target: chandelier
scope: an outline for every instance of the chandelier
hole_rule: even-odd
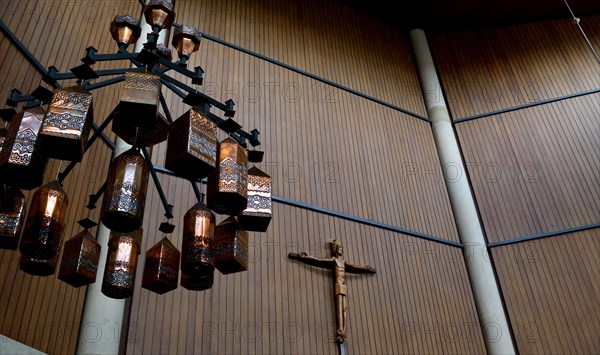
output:
[[[206,290],[212,286],[215,268],[224,274],[246,271],[248,266],[248,231],[266,232],[272,215],[271,177],[252,164],[261,162],[265,153],[255,149],[260,145],[258,130],[246,132],[233,119],[235,113],[233,100],[221,102],[193,88],[202,84],[204,71],[200,66],[188,70],[186,61],[199,49],[201,35],[193,26],[175,24],[174,6],[167,0],[150,0],[142,12],[151,29],[141,51],[128,52],[127,48],[141,37],[140,21],[129,15],[116,16],[110,25],[110,32],[118,47],[116,54],[99,54],[94,47],[87,48],[81,64],[62,74],[52,65],[43,79],[54,91],[41,86],[26,95],[13,88],[7,101],[8,108],[0,110],[0,115],[9,127],[0,131],[0,248],[21,251],[20,269],[33,275],[46,276],[55,274],[58,266],[58,278],[76,288],[95,282],[98,271],[103,272],[102,292],[109,297],[121,299],[132,295],[143,233],[142,227],[147,189],[151,177],[161,200],[167,220],[158,228],[166,237],[147,250],[141,287],[163,295],[179,285],[189,290]],[[79,221],[82,231],[63,243],[66,215],[70,213],[68,197],[62,186],[64,180],[98,138],[112,144],[103,131],[112,123],[112,132],[132,146],[129,150],[117,156],[111,161],[106,182],[90,199],[87,208],[92,210],[103,194],[101,222],[112,231],[108,245],[99,245],[89,230],[98,224],[88,217]],[[190,181],[198,201],[182,219],[183,233],[181,252],[167,237],[176,227],[171,223],[173,206],[168,203],[157,176],[157,170]],[[94,123],[94,101],[90,91],[115,84],[123,81],[119,104],[99,126]],[[174,121],[163,95],[163,87],[171,91],[191,108]],[[70,162],[54,181],[42,185],[48,158]],[[153,166],[148,148],[166,141],[167,146],[164,169]],[[172,29],[172,46],[177,50],[178,60],[173,62],[170,49],[158,42],[160,31]],[[93,70],[92,65],[103,61],[130,61],[132,66],[120,69]],[[100,248],[108,248],[105,270],[98,270]],[[22,190],[35,190],[28,209]],[[76,86],[63,87],[59,81],[77,79]],[[230,216],[216,226],[215,213]],[[192,84],[168,76],[173,72],[180,74]],[[198,186],[198,182],[206,183],[206,201]],[[227,133],[227,138],[218,142],[218,130]],[[221,111],[224,119],[213,113],[212,109]],[[21,102],[23,107],[18,113],[15,109]]]

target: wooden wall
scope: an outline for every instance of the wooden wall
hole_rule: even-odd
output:
[[[326,241],[335,236],[343,241],[348,259],[356,263],[370,263],[378,268],[377,276],[350,277],[349,352],[361,353],[421,352],[482,353],[484,346],[459,249],[275,203],[274,219],[267,234],[251,234],[250,271],[235,276],[217,275],[213,289],[202,294],[181,289],[159,297],[136,285],[129,326],[128,349],[129,353],[242,353],[331,353],[335,351],[332,288],[329,274],[285,259],[286,252],[306,250],[316,255],[327,256]],[[236,119],[249,129],[258,128],[267,156],[261,167],[273,176],[275,195],[454,241],[458,239],[428,123],[422,121],[204,39],[199,52],[192,57],[190,67],[201,64],[206,71],[203,91],[223,101],[231,97],[237,104]],[[410,50],[405,35],[337,3],[298,2],[176,1],[177,22],[193,24],[202,31],[415,112],[425,114]],[[2,2],[2,19],[46,67],[55,63],[63,72],[76,65],[88,45],[94,45],[101,54],[116,51],[107,29],[114,14],[140,11],[136,1],[30,2]],[[40,279],[17,271],[18,252],[1,251],[1,283],[2,334],[50,353],[74,352],[85,289],[75,290],[51,277]],[[64,183],[71,199],[67,236],[77,233],[75,221],[87,215],[82,205],[104,180],[110,152],[100,142]],[[15,85],[25,93],[38,86],[41,77],[5,37],[0,36],[0,76],[6,78],[3,99]],[[168,199],[175,205],[175,225],[194,202],[189,184],[177,179],[160,176]],[[163,237],[156,230],[164,216],[158,197],[152,189],[147,202],[143,251]],[[118,101],[118,86],[95,92],[96,122],[100,122]],[[166,95],[175,118],[187,109],[172,94]],[[165,147],[161,144],[152,151],[155,162],[162,166]],[[58,163],[54,161],[46,181],[53,177]],[[179,229],[174,230],[172,241],[180,243]],[[102,336],[114,336],[115,329],[106,329]]]
[[[600,123],[600,95],[596,93],[462,122],[455,124],[488,241],[499,242],[593,224],[600,222]],[[478,31],[433,35],[430,40],[453,118],[457,120],[462,118],[600,88],[600,68],[572,21],[563,20]],[[492,255],[520,353],[596,353],[600,351],[597,335],[599,269],[598,264],[598,239],[600,228],[587,231],[492,248]],[[600,42],[600,15],[582,18],[581,23],[597,49]]]

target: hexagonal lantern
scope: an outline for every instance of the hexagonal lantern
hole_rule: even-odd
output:
[[[132,295],[134,286],[138,259],[140,248],[142,228],[130,233],[111,233],[109,241],[109,246],[101,291],[105,295],[112,298],[119,299],[130,297]]]
[[[181,27],[175,28],[173,36],[172,44],[176,49],[178,53],[179,58],[189,58],[192,54],[198,50],[200,45],[201,37],[200,33],[192,26],[182,25]]]
[[[40,133],[40,143],[45,156],[51,158],[80,162],[83,156],[93,121],[93,98],[91,93],[80,86],[74,86],[57,89],[54,94],[47,113],[43,121]]]
[[[22,254],[19,263],[19,267],[22,271],[35,276],[41,276],[43,277],[53,275],[55,272],[59,257],[59,253],[51,259],[45,260],[30,258]]]
[[[52,258],[59,253],[60,245],[64,228],[66,213],[68,205],[68,198],[66,193],[58,181],[54,180],[36,190],[33,196],[29,213],[27,217],[19,249],[26,256],[34,259],[47,260]]]
[[[107,186],[103,201],[101,219],[104,225],[113,231],[124,233],[132,232],[136,230],[141,226],[143,218],[149,175],[149,169],[145,160],[138,151],[133,148],[117,157],[110,164]]]
[[[69,240],[64,243],[63,254],[59,271],[58,279],[59,279],[74,287],[79,287],[90,284],[95,282],[99,260],[101,247],[92,236],[88,230],[84,230]]]
[[[239,228],[247,231],[266,232],[272,217],[272,199],[271,195],[272,181],[271,177],[256,167],[251,167],[248,171],[248,201],[247,208],[238,215]]]
[[[187,211],[184,217],[182,249],[183,252],[181,266],[182,272],[186,273],[190,276],[201,276],[209,273],[215,269],[214,251],[215,215],[203,203],[199,202]]]
[[[142,287],[158,294],[163,294],[177,288],[179,273],[179,266],[181,254],[173,244],[165,237],[155,245],[147,251],[142,282]]]
[[[110,31],[113,38],[121,47],[122,44],[125,48],[130,44],[134,44],[139,38],[141,33],[141,29],[140,25],[139,20],[134,18],[130,15],[117,15],[111,23],[110,27]]]
[[[41,154],[41,150],[39,144],[39,135],[43,120],[46,112],[40,107],[35,107],[16,114],[12,119],[8,129],[7,135],[0,153],[0,170],[3,176],[3,180],[7,185],[28,190],[36,188],[42,185],[47,159]]]
[[[157,123],[158,106],[160,98],[161,83],[158,75],[152,73],[138,72],[127,72],[125,75],[125,81],[121,93],[121,97],[119,107],[122,116],[128,119],[128,122],[131,127],[138,127],[155,128]]]
[[[215,267],[223,274],[229,274],[248,270],[248,231],[238,230],[238,225],[235,217],[229,217],[215,227]]]
[[[156,119],[156,126],[153,128],[140,127],[137,131],[137,146],[149,147],[160,143],[168,139],[170,123],[161,113],[158,113]],[[130,117],[121,114],[121,110],[117,107],[112,114],[113,115],[112,130],[116,135],[128,143],[133,145],[136,141],[136,127],[131,125]]]
[[[195,109],[191,109],[174,121],[170,128],[165,161],[165,167],[173,172],[177,175],[189,179],[200,179],[208,176],[210,171],[215,169],[216,163],[217,137],[217,126],[206,115]]]
[[[209,289],[212,287],[214,280],[214,268],[212,270],[204,272],[200,274],[190,274],[182,271],[181,276],[181,286],[189,290],[196,291],[201,291]]]
[[[16,250],[20,239],[23,227],[25,222],[26,210],[25,206],[26,202],[26,198],[19,189],[9,187],[5,193],[5,194],[0,205],[0,248],[5,249]]]
[[[218,214],[236,215],[247,208],[247,167],[248,155],[247,150],[230,137],[219,143],[217,154],[217,169],[212,170],[209,174],[207,192],[207,206]]]
[[[164,29],[169,28],[173,22],[175,17],[175,13],[171,2],[164,0],[150,0],[147,4],[143,11],[145,16],[146,22],[151,26],[157,26]]]

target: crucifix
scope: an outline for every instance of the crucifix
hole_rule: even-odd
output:
[[[323,259],[314,257],[309,255],[305,252],[299,253],[289,253],[288,257],[316,267],[331,269],[334,277],[334,291],[336,311],[337,328],[336,339],[339,345],[341,354],[345,354],[344,343],[347,339],[346,331],[347,323],[347,313],[348,303],[347,296],[346,273],[363,274],[361,273],[376,274],[376,269],[368,265],[361,266],[352,264],[346,261],[343,256],[343,248],[340,242],[335,239],[329,241],[332,257]]]

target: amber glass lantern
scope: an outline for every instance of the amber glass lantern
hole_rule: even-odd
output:
[[[215,216],[203,203],[199,202],[190,209],[184,216],[183,234],[182,249],[183,253],[181,267],[182,271],[192,275],[201,275],[214,270],[214,252],[213,248],[215,228]]]
[[[208,270],[201,273],[192,274],[182,271],[181,278],[181,286],[188,290],[197,291],[201,291],[209,289],[212,287],[214,280],[214,269]]]
[[[199,179],[207,177],[210,171],[215,169],[216,163],[217,137],[217,125],[205,115],[196,109],[191,109],[174,121],[170,128],[165,161],[165,167],[173,172],[178,176],[190,179]]]
[[[167,140],[170,124],[168,120],[160,113],[157,114],[155,127],[151,128],[141,127],[137,129],[131,125],[130,118],[122,115],[120,109],[117,108],[112,114],[113,116],[112,131],[119,137],[129,144],[134,145],[148,147],[158,144]]]
[[[230,217],[225,220],[216,226],[215,231],[215,260],[216,268],[223,274],[229,274],[248,270],[248,231],[238,230],[238,225],[235,217]]]
[[[40,142],[45,156],[51,158],[81,162],[88,139],[91,126],[93,122],[93,98],[91,93],[80,86],[73,86],[64,88],[57,89],[54,94],[47,113],[44,119],[40,133]]]
[[[44,110],[39,107],[24,110],[13,117],[9,126],[6,138],[0,154],[0,172],[2,173],[4,182],[10,186],[28,190],[36,188],[42,185],[47,159],[41,155],[39,144],[39,135],[45,114]]]
[[[211,171],[208,178],[207,197],[207,206],[218,214],[236,215],[247,208],[247,169],[248,155],[247,150],[230,137],[219,143],[217,154],[217,168]]]
[[[181,25],[183,26],[174,29],[172,44],[176,49],[178,53],[179,59],[184,58],[188,59],[191,55],[198,50],[200,45],[201,37],[199,33],[194,27],[186,25]]]
[[[115,158],[111,163],[109,172],[108,181],[103,203],[102,217],[102,221],[104,225],[113,231],[124,233],[133,232],[141,226],[143,218],[149,174],[149,169],[145,160],[137,150],[131,149]]]
[[[175,13],[171,2],[164,0],[150,0],[146,5],[143,12],[145,16],[146,21],[149,25],[153,27],[157,27],[165,29],[169,28],[173,22],[175,17]]]
[[[27,217],[19,250],[26,256],[34,259],[47,260],[52,258],[58,254],[60,247],[68,203],[68,199],[66,193],[58,181],[54,180],[36,190],[33,196],[29,213]]]
[[[106,296],[117,299],[122,299],[132,296],[134,285],[141,240],[142,228],[130,233],[111,233],[109,241],[109,246],[101,291]]]
[[[95,282],[99,260],[101,247],[87,229],[83,231],[64,243],[63,253],[58,278],[59,279],[74,287],[79,287],[90,284]]]
[[[248,171],[248,201],[247,208],[238,215],[239,228],[247,231],[266,232],[272,217],[272,199],[271,195],[272,183],[271,177],[256,167],[251,167]]]
[[[0,248],[5,249],[16,250],[20,239],[25,220],[25,208],[26,198],[19,189],[9,187],[5,193],[0,206]]]
[[[138,19],[136,19],[129,15],[122,15],[124,16],[117,15],[111,23],[110,27],[110,31],[113,38],[118,44],[124,48],[131,44],[133,44],[137,41],[141,34],[141,30]]]
[[[177,288],[179,273],[179,266],[181,254],[173,244],[165,237],[159,242],[147,251],[142,283],[142,287],[158,294],[163,294]]]
[[[155,128],[157,123],[157,118],[158,108],[161,86],[160,78],[157,74],[142,72],[127,72],[125,75],[125,81],[121,93],[121,97],[119,106],[122,117],[127,120],[129,125],[133,127]]]
[[[50,259],[45,260],[30,258],[24,255],[21,255],[19,266],[20,270],[34,276],[41,276],[43,277],[52,275],[55,273],[56,267],[58,262],[59,254]]]

